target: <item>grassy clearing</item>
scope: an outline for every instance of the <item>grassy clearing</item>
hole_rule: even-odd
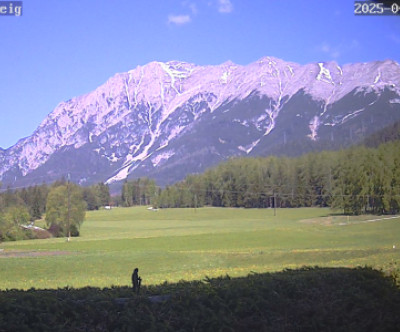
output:
[[[371,216],[350,218],[330,215],[330,210],[315,208],[289,209],[278,209],[275,217],[272,209],[232,209],[212,208],[190,209],[167,209],[154,212],[141,207],[89,212],[81,230],[81,237],[72,239],[69,243],[62,239],[32,240],[0,244],[0,248],[5,249],[0,254],[0,289],[54,288],[70,286],[75,287],[108,287],[112,285],[125,286],[130,284],[130,276],[134,267],[138,266],[144,283],[148,285],[183,280],[203,279],[205,275],[217,277],[221,275],[242,276],[252,272],[269,272],[309,265],[336,267],[342,266],[351,267],[368,265],[376,268],[391,269],[400,259],[400,218],[388,219],[371,222],[360,222],[377,218]],[[34,256],[16,254],[21,252],[42,253]],[[50,252],[62,252],[62,255],[46,255]]]

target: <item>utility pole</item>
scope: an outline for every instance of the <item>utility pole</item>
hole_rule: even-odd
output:
[[[68,237],[67,241],[69,242],[71,237],[70,224],[70,173],[68,173],[67,184],[67,221],[68,233]]]

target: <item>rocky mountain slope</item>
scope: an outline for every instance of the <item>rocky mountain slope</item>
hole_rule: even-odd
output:
[[[340,66],[334,62],[315,63],[301,65],[270,57],[265,57],[246,66],[227,62],[217,66],[203,66],[177,61],[150,63],[127,72],[117,74],[91,93],[60,103],[44,120],[33,134],[6,150],[0,149],[0,180],[7,185],[27,185],[54,180],[69,173],[72,180],[84,184],[104,181],[110,184],[118,183],[128,177],[149,176],[155,178],[159,184],[164,185],[183,178],[187,173],[198,172],[230,157],[275,154],[295,155],[315,149],[332,149],[358,142],[372,133],[400,119],[400,64],[390,60]]]

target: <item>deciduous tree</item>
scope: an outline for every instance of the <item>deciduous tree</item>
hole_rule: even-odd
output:
[[[83,198],[81,189],[77,186],[68,182],[67,184],[52,188],[49,193],[46,206],[46,221],[47,225],[54,232],[56,236],[79,236],[79,229],[84,220],[86,211],[86,204]]]

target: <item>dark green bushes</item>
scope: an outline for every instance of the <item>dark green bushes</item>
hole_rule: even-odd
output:
[[[47,290],[32,290],[24,291],[12,290],[0,292],[0,331],[247,331],[397,331],[400,323],[400,292],[392,278],[384,277],[381,272],[367,268],[350,269],[342,268],[305,268],[298,270],[287,270],[279,273],[263,274],[253,274],[246,277],[230,279],[229,276],[190,282],[167,283],[157,286],[144,287],[141,296],[135,296],[129,287],[116,287],[105,289],[94,288]],[[155,301],[155,294],[169,294],[169,296],[159,297],[162,301]]]

